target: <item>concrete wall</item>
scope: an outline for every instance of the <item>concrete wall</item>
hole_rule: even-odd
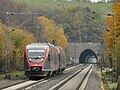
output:
[[[99,43],[92,43],[88,42],[90,43],[69,43],[68,47],[70,56],[74,58],[74,62],[79,63],[79,58],[81,54],[84,50],[89,49],[93,50],[97,55],[99,49],[100,52],[101,44]]]

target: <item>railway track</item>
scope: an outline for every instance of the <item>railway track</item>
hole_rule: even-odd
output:
[[[16,90],[29,89],[29,88],[38,84],[41,84],[49,81],[54,77],[49,77],[51,78],[46,78],[38,80],[28,80],[17,84],[5,87],[4,87],[0,90]],[[79,67],[79,65],[72,67],[65,70],[64,73],[68,73],[69,72],[75,68]]]
[[[0,90],[2,90],[9,87],[16,85],[29,81],[27,78],[26,80],[25,80],[18,82],[17,82],[13,84],[8,85],[10,84],[8,84],[4,86],[0,87]]]
[[[49,89],[50,90],[84,90],[86,84],[91,72],[93,68],[93,65],[89,65],[89,66],[83,69],[81,69],[67,78],[57,84]]]

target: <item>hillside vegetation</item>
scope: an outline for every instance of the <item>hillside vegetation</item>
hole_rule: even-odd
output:
[[[67,40],[69,42],[77,42],[75,43],[82,42],[100,42],[100,39],[96,39],[96,34],[98,38],[101,34],[101,27],[93,22],[89,18],[93,19],[92,18],[94,15],[95,20],[98,22],[104,18],[100,16],[104,14],[102,13],[106,13],[111,11],[111,3],[95,3],[97,4],[92,3],[88,3],[70,2],[61,2],[61,0],[57,1],[49,0],[0,0],[0,28],[1,33],[0,34],[1,35],[0,42],[0,53],[1,51],[0,58],[0,68],[2,68],[0,72],[5,72],[4,67],[6,63],[5,62],[7,54],[7,53],[3,51],[8,51],[3,48],[6,44],[5,39],[5,30],[4,26],[5,27],[9,26],[10,38],[10,42],[11,42],[9,46],[10,48],[10,65],[15,65],[13,66],[15,67],[11,66],[9,71],[18,70],[19,70],[24,67],[23,66],[23,57],[24,55],[23,50],[26,45],[33,42],[43,42],[47,41],[52,43],[54,41],[55,44],[60,46],[66,48],[67,44]],[[37,15],[30,14],[29,12],[35,12],[42,13],[42,18]],[[6,12],[10,12],[8,16]],[[6,15],[8,19],[9,18],[10,19],[6,20]],[[80,10],[83,14],[79,13]],[[97,13],[93,14],[93,12],[94,11]],[[98,28],[100,29],[98,31],[97,27]]]
[[[42,16],[44,16],[47,18],[51,19],[55,22],[58,27],[62,27],[63,28],[65,33],[68,38],[68,41],[71,42],[97,42],[95,41],[99,42],[101,40],[97,38],[96,37],[97,34],[97,37],[102,37],[101,30],[104,28],[100,26],[103,25],[105,20],[104,19],[104,15],[111,12],[112,7],[112,3],[92,3],[72,2],[68,2],[64,0],[56,0],[58,1],[52,0],[11,0],[15,2],[8,2],[12,4],[6,5],[3,6],[7,6],[8,10],[6,11],[15,12],[19,12],[17,13],[26,12],[38,12],[42,13]],[[27,29],[35,35],[33,36],[40,36],[42,35],[37,35],[35,27],[43,27],[38,23],[38,19],[36,17],[33,21],[33,19],[29,22],[21,26]],[[13,22],[10,24],[16,26],[18,25],[26,19],[24,18],[31,16],[31,18],[34,17],[34,16],[26,14],[20,15],[18,14],[10,17]],[[1,17],[2,21],[5,21],[5,19]],[[3,17],[6,15],[0,15]],[[89,19],[93,19],[94,17],[94,21]],[[5,8],[6,10],[6,7],[2,7]],[[85,38],[88,37],[89,35],[89,38]],[[97,24],[95,23],[96,21],[97,23]],[[34,28],[34,30],[31,29]],[[79,40],[78,38],[79,36]],[[39,41],[41,41],[40,39]],[[4,5],[4,2],[3,3]],[[2,6],[2,3],[1,4]],[[96,13],[93,13],[94,12]],[[100,24],[102,25],[99,25]]]
[[[96,3],[74,2],[70,2],[63,0],[56,0],[58,1],[52,0],[12,0],[18,3],[24,2],[25,3],[30,7],[33,7],[29,10],[33,12],[39,11],[43,13],[43,16],[47,16],[45,17],[52,19],[56,22],[56,24],[63,27],[64,29],[65,34],[68,36],[69,42],[75,42],[73,41],[80,42],[90,42],[92,39],[92,42],[99,42],[98,38],[96,38],[95,34],[99,35],[96,37],[102,36],[101,31],[101,26],[97,25],[97,26],[95,26],[96,24],[92,21],[85,17],[87,16],[91,18],[93,17],[95,18],[94,20],[99,23],[102,24],[104,24],[104,15],[111,12],[112,6],[113,3]],[[84,29],[86,28],[93,32],[86,31],[86,33]],[[84,38],[88,36],[89,36],[89,40]],[[83,14],[81,15],[82,14],[78,11],[82,11]],[[80,37],[80,32],[82,33]],[[99,30],[95,29],[98,28],[99,28]],[[95,12],[95,14],[92,13]],[[95,33],[94,35],[92,34]],[[79,40],[78,38],[79,36]],[[81,37],[81,41],[80,39]],[[86,25],[88,26],[85,26]],[[97,28],[94,28],[95,27]]]
[[[89,3],[75,2],[70,2],[62,0],[57,1],[53,0],[20,0],[19,1],[23,2],[22,1],[27,3],[27,4],[36,8],[49,8],[50,9],[63,8],[63,9],[71,7],[80,7],[82,9],[86,8],[84,7],[89,7],[94,10],[97,11],[102,11],[100,12],[104,11],[107,12],[111,11],[112,6],[111,8],[112,4],[113,3]],[[14,1],[18,1],[18,0],[14,0]]]

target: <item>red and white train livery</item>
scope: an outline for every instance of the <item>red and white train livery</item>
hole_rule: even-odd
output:
[[[65,53],[63,49],[59,47],[52,45],[48,43],[33,43],[28,45],[27,45],[24,52],[24,62],[25,74],[26,76],[32,78],[30,77],[34,77],[45,76],[50,75],[54,73],[58,73],[63,71],[65,69],[66,63]]]

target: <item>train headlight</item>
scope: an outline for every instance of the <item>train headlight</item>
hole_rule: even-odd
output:
[[[35,63],[40,63],[45,59],[42,58],[40,59],[29,59],[30,62]]]
[[[44,60],[42,57],[41,62]]]
[[[37,61],[40,62],[41,62],[45,59],[42,58]]]
[[[29,59],[30,62],[32,59]]]

